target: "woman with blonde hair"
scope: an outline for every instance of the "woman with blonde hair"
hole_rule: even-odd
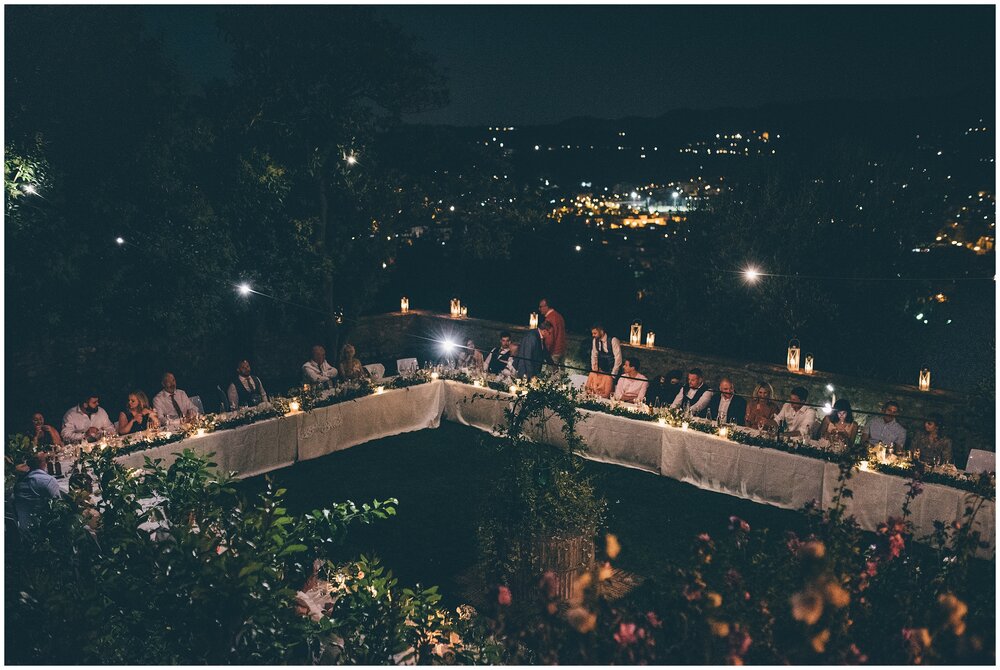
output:
[[[765,381],[759,381],[753,391],[748,403],[745,418],[745,426],[760,429],[770,429],[776,427],[773,417],[777,414],[779,409],[773,401],[774,391],[770,384]]]
[[[356,351],[353,345],[349,343],[345,343],[341,350],[338,368],[339,375],[342,380],[348,380],[364,378],[366,374],[364,369],[359,360],[355,357]]]
[[[118,422],[118,429],[119,435],[126,435],[141,432],[151,428],[159,428],[159,421],[155,412],[151,407],[147,396],[143,391],[139,390],[130,393],[128,397],[128,412],[121,412]]]

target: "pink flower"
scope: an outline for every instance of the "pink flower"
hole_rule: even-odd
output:
[[[894,558],[898,557],[902,552],[903,548],[906,546],[902,535],[898,533],[895,533],[889,537],[889,554]]]
[[[702,533],[697,536],[697,540],[707,543],[711,542],[711,538],[709,534],[707,533]]]
[[[511,592],[508,587],[504,586],[500,586],[498,592],[498,603],[502,606],[507,606],[511,605],[512,599]]]
[[[651,611],[646,612],[646,619],[649,624],[654,628],[658,628],[662,627],[662,621],[658,617],[655,612]]]
[[[734,530],[738,529],[744,532],[750,532],[750,525],[744,520],[734,515],[729,517],[729,529]]]
[[[613,636],[616,642],[622,646],[627,646],[636,642],[639,639],[636,635],[636,624],[632,623],[626,623],[622,622],[619,626],[618,630]]]
[[[851,656],[849,660],[850,663],[864,664],[868,661],[868,657],[860,651],[856,644],[852,643],[849,649]]]

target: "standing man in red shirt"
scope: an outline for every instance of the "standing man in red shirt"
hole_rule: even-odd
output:
[[[562,315],[560,314],[549,305],[547,298],[541,298],[539,302],[539,312],[543,317],[546,323],[552,323],[552,329],[547,331],[547,336],[544,343],[552,358],[555,365],[559,366],[563,364],[566,347],[566,332],[565,321]]]

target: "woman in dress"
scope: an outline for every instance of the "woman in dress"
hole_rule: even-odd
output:
[[[340,379],[345,381],[365,378],[366,372],[359,360],[355,357],[356,351],[354,347],[349,343],[345,343],[341,350],[338,368]]]
[[[35,412],[32,417],[32,421],[34,428],[34,433],[32,438],[32,442],[36,447],[45,448],[56,446],[62,446],[63,442],[59,432],[53,427],[45,423],[44,416],[39,412]]]
[[[773,401],[773,389],[767,381],[759,381],[752,394],[746,410],[745,421],[746,426],[759,429],[772,429],[777,427],[774,418],[779,409]]]
[[[854,445],[859,426],[854,420],[850,404],[847,399],[841,398],[834,403],[832,413],[824,419],[820,428],[820,438],[826,438],[832,443],[842,443],[848,446]]]
[[[923,430],[917,432],[912,441],[912,448],[915,457],[922,462],[932,465],[951,463],[953,459],[952,443],[950,439],[941,435],[941,430],[943,426],[943,419],[940,414],[933,413],[924,420]]]
[[[128,411],[120,413],[118,424],[118,435],[127,435],[141,432],[151,428],[159,428],[159,421],[155,412],[151,408],[147,396],[143,391],[139,390],[128,394]]]
[[[481,352],[477,349],[473,340],[469,339],[465,342],[465,347],[459,355],[458,360],[458,368],[471,368],[479,372],[484,370],[484,358]]]

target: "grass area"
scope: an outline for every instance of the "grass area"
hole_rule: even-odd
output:
[[[352,500],[357,503],[394,497],[399,500],[398,516],[371,527],[356,527],[350,532],[344,556],[378,555],[405,584],[440,585],[446,604],[460,603],[458,577],[474,565],[477,556],[476,531],[497,462],[497,441],[472,428],[444,422],[439,429],[411,433],[375,441],[271,473],[273,482],[288,489],[287,502],[290,512],[301,513],[339,501]],[[623,549],[616,566],[644,577],[655,575],[668,560],[687,555],[694,536],[701,532],[722,533],[735,513],[756,528],[767,528],[778,534],[787,529],[801,530],[804,522],[801,514],[710,492],[664,477],[624,467],[588,462],[585,469],[609,504],[608,530],[618,535]],[[262,477],[244,482],[248,490],[258,490],[265,485]]]

